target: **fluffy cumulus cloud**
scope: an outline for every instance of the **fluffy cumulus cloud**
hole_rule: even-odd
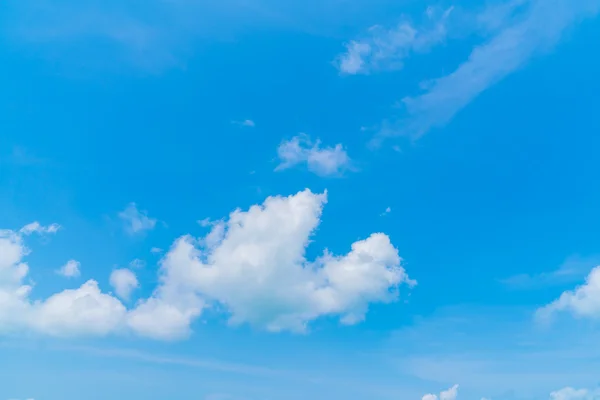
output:
[[[43,301],[32,301],[29,296],[33,288],[27,281],[30,266],[22,260],[29,252],[23,242],[22,234],[8,230],[0,231],[0,332],[7,332],[18,331],[26,329],[57,336],[65,336],[81,334],[105,334],[114,330],[120,323],[126,311],[119,301],[110,296],[101,293],[96,282],[92,280],[87,282],[79,288],[74,290],[66,290],[51,296]]]
[[[440,392],[439,396],[439,400],[456,400],[458,395],[458,391],[459,385],[456,384],[450,388],[444,391]],[[427,394],[422,397],[422,400],[438,400],[438,396],[435,394]]]
[[[69,260],[66,264],[61,267],[57,272],[58,274],[68,278],[72,278],[79,277],[80,275],[80,264],[78,261],[74,260]]]
[[[115,292],[121,299],[128,300],[133,290],[139,287],[139,283],[135,274],[131,270],[127,269],[116,269],[111,273],[110,278],[110,283],[113,288]]]
[[[294,196],[268,198],[262,206],[253,206],[247,211],[234,211],[223,225],[214,226],[209,236],[218,230],[218,237],[199,247],[194,237],[179,238],[165,258],[163,268],[174,276],[168,281],[177,281],[203,294],[203,298],[225,305],[231,314],[231,323],[249,323],[275,331],[286,330],[303,331],[308,322],[325,315],[340,315],[342,323],[353,324],[363,319],[370,303],[392,301],[397,297],[396,289],[401,283],[413,284],[401,265],[401,259],[387,236],[379,233],[352,244],[350,252],[341,256],[325,253],[314,261],[307,261],[304,256],[311,234],[319,224],[322,208],[326,201],[326,194],[314,194],[307,190]]]
[[[276,171],[284,170],[300,164],[305,164],[310,171],[321,176],[339,176],[344,172],[352,169],[352,162],[346,151],[342,145],[338,144],[333,147],[321,147],[320,141],[312,142],[308,136],[304,134],[300,134],[287,141],[283,141],[278,148],[277,152],[280,163],[276,168]]]
[[[593,318],[595,319],[600,318],[600,266],[593,269],[587,277],[585,283],[573,290],[563,292],[560,297],[551,303],[537,311],[537,316],[543,320],[547,320],[557,313],[562,312],[569,312],[578,317]]]
[[[565,387],[565,388],[555,391],[550,394],[550,400],[596,400],[600,399],[600,391],[596,390],[581,389],[577,389],[570,387]]]
[[[393,28],[387,29],[378,25],[370,28],[368,33],[364,38],[353,40],[346,44],[346,51],[337,57],[336,64],[341,73],[350,75],[365,74],[380,70],[396,70],[403,67],[404,59],[412,53],[419,53],[427,51],[444,40],[446,36],[446,21],[452,10],[451,8],[442,11],[431,7],[426,11],[426,21],[423,26],[416,27],[409,21],[403,21]]]
[[[326,251],[313,261],[305,259],[305,251],[312,235],[319,223],[326,196],[305,190],[289,197],[270,197],[261,205],[256,205],[245,211],[235,210],[225,219],[214,225],[203,239],[184,235],[176,241],[162,259],[158,286],[149,298],[138,300],[130,310],[116,297],[102,292],[95,280],[89,280],[78,288],[65,290],[44,300],[33,301],[30,297],[33,287],[27,283],[29,268],[24,259],[29,252],[23,242],[24,237],[20,232],[0,231],[0,332],[29,330],[54,336],[101,335],[130,332],[156,339],[174,339],[184,337],[190,333],[190,325],[206,307],[217,305],[229,312],[231,324],[247,323],[266,330],[304,332],[310,322],[324,316],[337,316],[343,324],[355,324],[364,319],[370,304],[391,302],[397,299],[400,285],[412,286],[416,283],[408,278],[396,249],[384,233],[376,233],[352,244],[347,254],[335,255]],[[116,270],[110,278],[118,297],[127,298],[138,285],[137,279],[131,270]]]
[[[123,221],[126,232],[132,235],[139,234],[154,229],[157,220],[149,217],[147,211],[139,210],[136,203],[130,203],[123,211],[119,213],[119,218]]]
[[[26,303],[26,315],[31,316],[25,323],[39,332],[55,336],[96,335],[104,335],[113,332],[119,328],[126,314],[126,309],[119,300],[110,295],[102,293],[96,281],[90,280],[77,289],[69,289],[53,295],[44,301],[30,303]]]

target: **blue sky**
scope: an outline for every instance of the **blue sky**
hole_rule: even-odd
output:
[[[600,171],[597,165],[600,124],[599,0],[466,0],[451,2],[329,0],[297,2],[266,0],[180,1],[6,1],[0,5],[0,382],[0,400],[143,399],[220,400],[371,399],[392,400],[600,400],[600,350],[597,345],[600,313]]]

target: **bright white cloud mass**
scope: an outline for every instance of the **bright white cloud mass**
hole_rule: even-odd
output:
[[[0,400],[35,398],[39,400],[109,399],[156,400],[305,400],[600,400],[600,349],[596,350],[600,313],[600,265],[594,234],[600,215],[595,149],[600,147],[599,89],[600,0],[472,0],[427,2],[394,0],[241,0],[197,1],[71,0],[7,0],[0,3],[1,79],[0,114],[0,229],[0,271]],[[448,124],[460,113],[460,122],[414,145],[421,136]],[[380,151],[370,150],[391,138],[399,141]],[[313,188],[290,195],[290,188]],[[336,193],[330,204],[326,186]]]
[[[453,386],[447,390],[443,391],[439,394],[439,400],[456,400],[458,395],[458,391],[459,385],[455,385]],[[434,394],[427,394],[422,397],[422,400],[438,400],[438,396]]]
[[[600,318],[600,266],[596,266],[589,274],[586,279],[585,283],[571,291],[566,291],[557,299],[551,303],[537,311],[537,316],[545,320],[550,318],[555,314],[561,312],[569,312],[578,317],[591,318],[595,319]]]
[[[311,235],[318,226],[327,195],[306,190],[288,197],[268,197],[262,205],[254,205],[247,211],[235,210],[222,223],[214,225],[206,238],[197,238],[187,235],[177,239],[161,262],[160,283],[150,298],[139,300],[132,309],[127,309],[119,299],[102,291],[95,280],[89,280],[78,288],[65,290],[42,300],[33,300],[34,285],[28,283],[29,267],[24,260],[29,253],[21,233],[9,230],[0,231],[0,332],[33,331],[54,336],[97,335],[131,332],[157,339],[174,339],[184,337],[190,333],[190,325],[209,304],[218,303],[227,309],[232,324],[247,323],[266,330],[304,332],[311,321],[327,315],[338,316],[343,324],[355,324],[364,319],[370,304],[391,302],[397,299],[399,285],[413,286],[417,283],[408,277],[396,249],[384,233],[376,233],[351,245],[349,253],[339,256],[327,252],[311,262],[304,255]],[[139,284],[132,270],[114,270],[110,280],[118,296],[126,299]]]

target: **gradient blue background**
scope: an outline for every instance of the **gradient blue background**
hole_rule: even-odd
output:
[[[0,4],[0,227],[14,230],[34,220],[60,223],[65,229],[48,243],[33,239],[29,261],[39,297],[61,290],[66,283],[52,272],[69,257],[81,261],[83,278],[96,278],[106,287],[110,270],[142,257],[149,265],[138,273],[147,295],[155,284],[157,258],[149,253],[151,247],[167,248],[182,233],[202,234],[197,219],[225,217],[232,209],[261,203],[267,195],[289,195],[307,187],[330,194],[311,255],[327,247],[335,253],[347,252],[349,244],[371,232],[387,232],[406,263],[407,272],[419,282],[406,302],[373,306],[363,324],[344,328],[332,320],[317,321],[309,335],[269,334],[246,327],[230,328],[220,319],[199,320],[189,341],[167,343],[114,337],[96,340],[0,338],[0,399],[70,400],[141,399],[215,400],[240,399],[416,399],[460,382],[462,399],[545,399],[550,391],[566,386],[596,387],[600,365],[597,325],[577,320],[544,330],[532,324],[532,312],[582,281],[600,255],[600,135],[600,54],[600,25],[595,18],[573,25],[551,52],[533,59],[476,98],[443,128],[432,130],[416,142],[393,137],[376,150],[366,146],[373,134],[359,128],[377,123],[392,113],[394,102],[413,92],[420,81],[446,73],[464,59],[478,39],[468,37],[430,54],[408,58],[402,71],[345,77],[331,63],[346,42],[374,24],[391,24],[402,14],[420,13],[426,5],[420,2],[359,1],[294,4],[256,0],[255,8],[228,1],[220,5],[177,3],[173,14],[164,14],[164,6],[141,6],[134,2],[21,2],[9,0]],[[303,131],[328,144],[343,143],[361,170],[339,179],[322,178],[300,168],[275,174],[276,149],[281,141]],[[162,222],[141,239],[126,236],[114,216],[133,200]],[[569,281],[547,282],[518,289],[502,282],[511,276],[552,272],[572,256],[582,259],[580,273]],[[138,19],[162,33],[142,50],[120,42],[104,32]],[[106,13],[107,27],[89,33],[85,16]],[[256,127],[243,127],[230,122],[252,119]]]

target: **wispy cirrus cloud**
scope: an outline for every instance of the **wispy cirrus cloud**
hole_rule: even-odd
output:
[[[232,121],[232,124],[242,127],[254,128],[256,125],[254,121],[250,119],[246,119],[244,120],[236,121]]]
[[[82,346],[65,344],[61,344],[52,347],[51,350],[56,351],[63,352],[67,351],[87,354],[99,357],[135,360],[150,364],[181,366],[191,368],[226,372],[244,375],[255,376],[275,377],[288,376],[296,377],[295,371],[286,371],[255,365],[240,364],[236,363],[215,360],[192,358],[185,358],[167,355],[158,355],[153,353],[149,353],[135,349]]]
[[[552,50],[560,41],[565,31],[583,19],[595,17],[600,9],[600,0],[582,0],[578,1],[562,0],[551,1],[539,0],[513,0],[505,2],[492,2],[482,10],[475,12],[461,10],[461,24],[455,24],[463,36],[470,32],[481,38],[482,42],[474,47],[467,58],[449,74],[421,83],[422,92],[416,95],[406,96],[401,100],[401,113],[384,120],[372,144],[377,145],[388,136],[406,136],[414,140],[432,129],[444,126],[461,110],[487,89],[522,67],[533,58]],[[418,29],[402,24],[399,29],[381,33],[366,41],[351,42],[347,52],[341,56],[339,65],[341,69],[354,74],[395,68],[402,65],[401,61],[412,51],[430,49],[447,35],[454,34],[442,24],[437,30]]]
[[[205,1],[185,0],[163,1],[150,0],[142,3],[132,0],[92,0],[64,1],[32,0],[25,2],[18,0],[5,0],[0,5],[0,38],[4,38],[30,54],[51,60],[54,65],[84,69],[119,71],[126,69],[154,73],[160,73],[171,68],[183,68],[199,43],[213,43],[217,41],[229,41],[241,33],[256,28],[273,27],[279,29],[329,34],[352,21],[361,20],[366,12],[376,13],[389,4],[394,4],[393,0],[379,0],[375,3],[367,0],[357,0],[350,5],[334,0],[308,0],[300,3],[271,0],[233,0]]]
[[[58,232],[61,228],[59,224],[54,223],[50,225],[46,226],[41,225],[38,221],[36,221],[26,225],[20,229],[20,233],[27,236],[36,233],[41,235],[48,234],[54,234]]]
[[[558,43],[564,31],[580,19],[596,15],[600,6],[600,0],[584,0],[576,2],[561,0],[551,2],[540,0],[530,0],[526,8],[512,17],[506,23],[489,41],[473,49],[468,59],[459,66],[454,72],[430,82],[426,91],[419,95],[402,99],[407,115],[395,123],[387,123],[381,132],[382,136],[397,135],[407,135],[417,138],[432,129],[446,124],[463,108],[484,91],[521,67],[534,57],[550,50]]]
[[[77,2],[49,2],[45,0],[33,0],[26,5],[20,1],[8,0],[3,6],[6,14],[11,16],[0,33],[16,43],[37,50],[38,55],[52,57],[54,62],[62,60],[69,64],[79,66],[99,66],[110,69],[119,68],[125,63],[149,71],[160,71],[167,67],[178,64],[177,53],[180,49],[179,33],[169,27],[174,26],[172,9],[161,2],[146,2],[143,8],[137,7],[134,2],[127,0],[119,2],[114,1],[98,2],[94,0],[85,0]]]
[[[575,282],[579,280],[595,266],[600,264],[600,257],[596,256],[590,257],[584,257],[574,256],[569,258],[558,268],[554,270],[537,274],[528,274],[526,273],[514,275],[500,280],[500,282],[512,289],[523,290],[535,289],[564,284]]]
[[[438,389],[447,388],[455,382],[460,384],[463,392],[458,398],[479,399],[483,396],[489,399],[555,399],[549,394],[565,387],[596,388],[599,363],[599,353],[595,344],[597,340],[597,329],[587,324],[572,323],[559,330],[542,330],[531,322],[532,309],[520,307],[455,306],[439,310],[430,316],[416,319],[414,324],[396,332],[382,352],[400,372],[424,381],[434,383]],[[410,349],[406,349],[406,343],[411,343]]]
[[[337,57],[336,64],[341,73],[350,75],[363,74],[384,70],[397,70],[403,67],[404,60],[412,53],[422,53],[443,42],[446,36],[446,22],[453,9],[452,6],[444,11],[430,6],[426,12],[425,22],[421,26],[417,26],[406,18],[395,27],[387,29],[379,25],[374,26],[370,28],[367,35],[361,39],[353,40],[346,44],[346,51]]]

